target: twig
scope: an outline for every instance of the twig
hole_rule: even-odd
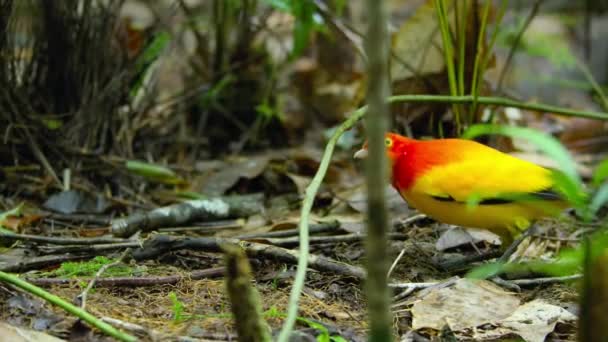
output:
[[[521,292],[521,288],[516,284],[509,280],[505,280],[500,277],[494,277],[490,279],[489,280],[493,282],[497,285],[501,286],[511,291],[516,292]]]
[[[48,254],[67,253],[80,254],[85,253],[88,255],[96,255],[101,254],[120,249],[129,248],[134,248],[141,247],[142,242],[138,241],[132,241],[130,242],[126,242],[110,244],[91,245],[77,246],[47,247],[39,247],[41,254]]]
[[[608,110],[608,99],[605,94],[602,88],[598,83],[585,63],[577,59],[576,58],[576,63],[578,67],[599,97],[601,101],[601,106],[603,110]]]
[[[192,226],[161,228],[158,229],[159,232],[183,232],[190,231],[200,233],[213,233],[217,232],[221,230],[230,230],[242,228],[245,224],[246,221],[241,218],[240,219],[236,219],[215,221],[198,223],[194,222]]]
[[[134,336],[127,334],[116,329],[110,325],[98,319],[89,313],[50,293],[19,278],[17,276],[6,273],[0,271],[0,281],[2,281],[13,285],[25,291],[41,298],[54,305],[58,306],[69,313],[79,318],[97,328],[104,333],[121,341],[132,342],[137,340]]]
[[[58,245],[84,245],[86,246],[102,244],[107,244],[127,242],[130,241],[126,239],[110,238],[106,237],[98,238],[75,238],[53,237],[49,237],[34,235],[20,234],[0,233],[0,240],[4,240],[13,242],[16,241],[22,241]]]
[[[549,284],[566,282],[574,280],[582,279],[582,274],[576,274],[574,275],[555,277],[551,277],[537,278],[527,279],[509,280],[509,282],[522,287]]]
[[[347,234],[343,235],[328,236],[312,237],[308,238],[310,243],[319,244],[324,244],[347,243],[360,241],[366,239],[366,235],[358,234]],[[246,239],[259,242],[263,242],[277,246],[287,248],[293,247],[298,245],[299,241],[299,237],[291,237],[289,238],[260,238]],[[392,233],[387,235],[387,238],[394,240],[398,240],[402,241],[408,239],[407,234],[397,233]]]
[[[184,249],[197,250],[201,250],[211,252],[221,252],[221,245],[230,244],[237,244],[241,246],[250,257],[259,257],[272,259],[283,262],[292,263],[297,263],[302,252],[269,245],[252,242],[241,241],[237,239],[204,237],[196,238],[181,238],[164,235],[157,235],[145,242],[143,248],[133,251],[133,257],[137,260],[150,259],[167,252]],[[313,255],[309,255],[310,261],[310,267],[317,270],[327,272],[348,276],[361,280],[365,277],[365,272],[362,268],[350,265],[320,256]]]
[[[566,282],[574,280],[582,279],[582,274],[577,274],[573,275],[554,277],[548,277],[525,279],[516,279],[508,280],[509,283],[520,286],[531,286],[549,284]],[[415,283],[411,283],[392,283],[388,285],[392,288],[401,289],[422,289],[437,285],[443,282],[421,282]]]
[[[111,217],[109,216],[92,215],[86,214],[67,214],[53,213],[49,213],[45,219],[55,220],[53,219],[68,221],[73,222],[77,222],[90,224],[103,225],[101,226],[109,225],[111,221]]]
[[[22,129],[26,137],[32,151],[35,156],[43,166],[44,168],[49,174],[57,184],[61,189],[63,185],[59,179],[56,173],[39,147],[38,144],[32,136],[27,127],[27,125],[23,125]]]
[[[418,214],[406,218],[397,222],[397,226],[398,225],[402,227],[406,227],[417,221],[427,218],[428,217],[424,214]]]
[[[246,239],[267,238],[275,238],[284,237],[297,236],[300,230],[296,229],[291,229],[261,233],[257,233],[238,235],[234,237],[236,238],[246,240]],[[310,226],[309,233],[324,233],[336,230],[340,227],[340,223],[337,221],[333,221],[331,222],[322,223],[318,224],[314,224]]]
[[[94,277],[89,282],[87,286],[78,297],[81,302],[81,307],[84,311],[86,308],[86,302],[89,291],[91,290],[101,276],[106,270],[119,264],[123,262],[123,261],[128,255],[131,251],[131,249],[127,248],[118,259],[111,263],[106,264],[101,267],[96,273]]]
[[[399,254],[395,259],[391,265],[387,273],[387,279],[389,279],[394,269],[397,265],[405,253],[406,248],[403,248]]]
[[[493,250],[486,253],[480,254],[451,259],[447,261],[441,262],[436,264],[436,266],[446,271],[453,271],[459,269],[472,263],[491,259],[500,257],[503,253],[498,250]]]
[[[155,330],[151,329],[132,323],[109,317],[101,317],[102,321],[118,328],[132,332],[136,334],[143,335],[150,337],[151,341],[156,341],[160,340],[159,337],[160,334]]]
[[[94,257],[93,255],[78,255],[64,254],[66,255],[52,256],[46,256],[29,258],[24,260],[5,264],[0,267],[0,271],[7,272],[22,273],[30,270],[39,269],[51,266],[60,264],[67,261],[72,261],[90,259]]]
[[[516,37],[512,45],[506,60],[499,76],[496,89],[497,89],[497,93],[501,91],[503,82],[517,48],[518,48],[522,37],[532,20],[536,15],[543,0],[536,0],[530,12],[521,28]]]
[[[222,276],[224,273],[224,267],[216,267],[203,270],[197,270],[185,275],[156,276],[144,277],[115,277],[101,278],[96,281],[96,287],[139,287],[161,285],[168,285],[175,284],[185,279],[193,280],[197,280]],[[30,278],[26,280],[33,284],[40,286],[70,285],[84,281],[89,281],[92,279],[86,278]]]

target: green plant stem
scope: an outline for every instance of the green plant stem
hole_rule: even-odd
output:
[[[489,53],[483,49],[483,43],[485,40],[487,20],[489,14],[489,10],[492,2],[490,1],[486,1],[486,5],[483,13],[477,40],[476,53],[473,70],[473,74],[471,82],[471,94],[476,98],[479,96],[480,86],[479,78],[480,68],[482,57]],[[475,114],[477,109],[477,103],[478,102],[474,101],[471,110],[470,115],[471,119]],[[481,70],[481,75],[483,75],[484,70]]]
[[[604,110],[608,110],[608,100],[602,88],[597,82],[590,71],[586,64],[578,59],[576,59],[576,63],[578,67],[599,97],[600,97],[602,109]]]
[[[290,335],[297,317],[299,297],[304,286],[309,252],[309,217],[316,195],[327,172],[332,155],[339,138],[341,137],[343,133],[351,128],[360,120],[364,113],[366,107],[362,107],[356,111],[344,122],[338,127],[327,143],[320,165],[313,179],[306,189],[300,216],[299,233],[300,243],[299,247],[300,257],[288,305],[287,317],[278,338],[278,342],[284,342],[288,341]]]
[[[465,66],[466,44],[466,30],[468,15],[468,1],[462,1],[463,6],[464,8],[462,12],[462,20],[460,20],[460,24],[458,37],[459,46],[458,69],[458,78],[457,76],[458,84],[458,95],[465,95]],[[459,12],[456,11],[455,15],[458,21]],[[458,7],[458,3],[454,3],[455,9],[459,8]]]
[[[496,89],[500,92],[505,77],[515,53],[521,42],[522,37],[532,20],[537,14],[541,4],[542,4],[543,0],[536,0],[530,12],[525,21],[520,29],[510,50],[506,60],[499,76]]]
[[[388,244],[387,240],[389,222],[385,194],[385,188],[388,183],[389,175],[389,169],[386,155],[385,134],[388,128],[389,107],[386,100],[390,94],[390,87],[388,66],[390,46],[388,28],[387,30],[388,14],[384,0],[366,0],[366,6],[369,19],[365,48],[368,56],[367,71],[368,78],[367,99],[369,106],[369,114],[365,119],[369,154],[365,161],[365,170],[367,190],[367,206],[366,215],[367,219],[366,260],[367,278],[365,282],[369,325],[368,342],[392,342],[392,321],[390,307],[389,291],[387,282],[388,264]]]
[[[326,174],[337,142],[344,132],[352,128],[365,114],[368,106],[363,106],[352,113],[350,117],[339,126],[329,140],[325,148],[320,165],[313,179],[306,190],[300,217],[299,231],[300,245],[299,244],[300,257],[297,270],[288,305],[288,315],[277,341],[283,342],[287,341],[297,317],[298,303],[300,294],[303,288],[308,263],[309,241],[309,217],[315,197]],[[608,120],[608,113],[580,111],[541,104],[524,103],[504,98],[494,97],[455,96],[443,95],[394,95],[386,100],[391,103],[400,102],[459,103],[471,103],[476,100],[479,104],[513,107],[523,109],[548,112],[561,115],[587,118],[601,120]]]
[[[444,57],[447,69],[450,94],[454,96],[458,95],[458,89],[455,71],[454,60],[454,51],[450,34],[450,29],[445,6],[444,0],[435,0],[435,6],[442,38],[444,54]],[[458,106],[453,106],[456,122],[457,130],[461,131],[460,122],[460,112]],[[456,2],[454,5],[457,6]]]
[[[476,99],[478,104],[508,107],[512,107],[529,110],[544,112],[548,112],[560,115],[586,118],[602,120],[608,120],[608,113],[588,111],[582,111],[543,104],[535,103],[526,103],[500,97],[485,97],[481,96]],[[395,102],[423,102],[438,103],[465,104],[474,102],[476,97],[469,95],[461,96],[439,95],[397,95],[389,97],[388,101],[392,103]]]
[[[50,303],[58,306],[73,315],[79,318],[97,328],[104,333],[118,340],[130,342],[138,340],[133,336],[122,332],[116,329],[112,326],[98,319],[89,313],[50,293],[17,277],[17,276],[0,271],[0,281],[9,283],[43,299]]]

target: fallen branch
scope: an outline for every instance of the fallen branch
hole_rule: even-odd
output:
[[[54,295],[17,277],[17,276],[2,272],[0,272],[0,281],[11,284],[25,291],[41,298],[52,304],[57,306],[97,328],[104,333],[121,341],[133,342],[137,340],[134,336],[121,332],[110,325],[98,319],[89,313]]]
[[[186,223],[198,220],[216,220],[240,217],[247,217],[262,211],[263,207],[262,202],[263,198],[263,194],[255,194],[251,195],[236,196],[199,200],[191,200],[165,207],[158,208],[148,212],[142,213],[136,213],[126,217],[113,220],[111,226],[111,231],[113,235],[121,237],[127,237],[132,235],[139,231],[150,231],[162,227],[169,227],[182,225]]]
[[[202,270],[197,270],[185,275],[155,276],[145,277],[117,277],[99,278],[96,282],[96,287],[140,287],[160,285],[170,285],[175,284],[183,280],[197,280],[222,276],[224,273],[224,267],[218,267]],[[72,285],[90,281],[92,278],[28,278],[27,281],[35,285],[41,286]]]
[[[151,259],[163,254],[172,251],[185,249],[212,252],[222,252],[221,246],[227,244],[237,244],[243,248],[249,257],[257,257],[270,259],[288,263],[297,263],[301,251],[291,250],[275,246],[252,242],[241,241],[237,239],[208,237],[192,238],[187,238],[175,237],[164,235],[157,235],[145,242],[143,247],[133,251],[133,257],[137,260]],[[320,256],[310,255],[310,267],[317,270],[352,277],[361,280],[365,277],[365,272],[362,268],[350,265]]]

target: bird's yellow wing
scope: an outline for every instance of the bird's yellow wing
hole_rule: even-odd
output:
[[[506,196],[539,194],[552,188],[553,183],[550,171],[532,163],[499,153],[500,154],[492,154],[487,158],[467,158],[463,161],[434,166],[417,179],[411,191],[418,193],[423,193],[439,199],[443,198],[463,202],[472,199],[489,203],[493,200],[499,201]]]

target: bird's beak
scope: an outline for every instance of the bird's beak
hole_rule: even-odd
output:
[[[368,150],[364,148],[359,150],[353,155],[353,158],[358,159],[365,159],[368,155]]]

